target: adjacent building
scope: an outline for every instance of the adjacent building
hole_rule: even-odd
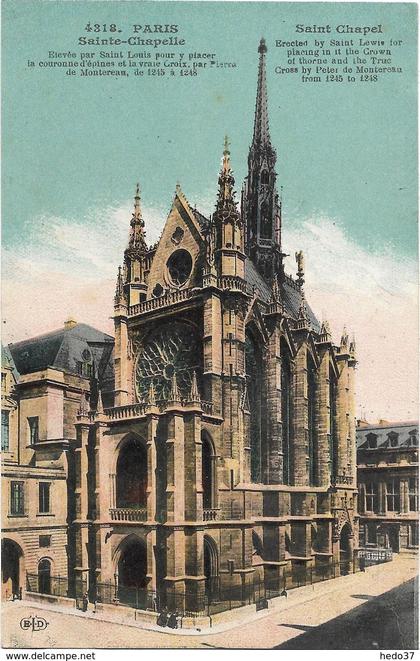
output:
[[[114,390],[112,363],[113,338],[85,325],[70,320],[59,330],[10,345],[2,353],[2,597],[7,598],[27,587],[47,593],[51,591],[51,582],[61,577],[60,594],[66,594],[69,565],[68,528],[69,503],[73,500],[69,490],[72,461],[72,444],[76,441],[75,422],[83,398],[89,407],[88,401],[95,397],[95,385],[100,378],[105,399]]]
[[[357,431],[357,455],[359,494],[360,532],[360,546],[368,547],[390,548],[395,552],[418,549],[418,422],[394,422],[380,421],[377,425],[359,421]]]

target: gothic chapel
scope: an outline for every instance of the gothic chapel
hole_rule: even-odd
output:
[[[235,196],[229,149],[225,141],[215,212],[208,219],[191,206],[178,185],[161,237],[155,246],[148,247],[137,187],[128,243],[118,275],[115,297],[115,405],[104,409],[100,390],[97,404],[82,402],[76,423],[77,437],[73,476],[74,500],[69,545],[74,581],[87,581],[90,594],[105,601],[105,586],[115,585],[115,600],[128,603],[135,589],[138,607],[148,608],[151,601],[197,613],[203,610],[206,598],[223,601],[227,595],[245,603],[256,584],[276,589],[301,571],[333,568],[336,576],[355,560],[358,543],[354,400],[355,345],[344,331],[339,347],[333,344],[327,322],[319,323],[304,297],[304,256],[297,252],[297,278],[285,273],[283,263],[281,205],[276,187],[276,155],[269,133],[266,78],[266,44],[262,38],[259,47],[258,81],[253,136],[239,210]]]

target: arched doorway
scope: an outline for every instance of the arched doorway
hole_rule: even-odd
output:
[[[213,600],[218,597],[220,589],[219,582],[218,553],[216,544],[212,538],[206,535],[204,537],[204,574],[206,578],[205,583],[205,592],[207,596]]]
[[[116,504],[118,508],[129,508],[133,509],[146,507],[147,503],[147,452],[143,443],[137,439],[132,439],[125,444],[121,450],[117,461],[116,500]]]
[[[39,592],[43,594],[51,594],[51,563],[48,559],[44,558],[39,562],[38,567],[38,574]]]
[[[339,543],[340,555],[340,571],[341,575],[350,573],[351,569],[352,555],[352,531],[350,526],[347,522],[341,530]]]
[[[203,498],[203,509],[210,509],[215,507],[215,469],[214,465],[215,457],[214,450],[211,442],[206,434],[202,434],[202,476]]]
[[[118,597],[121,602],[140,607],[146,600],[146,595],[145,591],[148,582],[147,577],[147,550],[146,543],[137,537],[133,536],[126,540],[120,554],[118,565]]]
[[[2,599],[7,599],[15,595],[19,594],[19,589],[23,587],[21,577],[22,577],[23,561],[23,552],[21,548],[17,543],[10,539],[7,538],[2,541]]]

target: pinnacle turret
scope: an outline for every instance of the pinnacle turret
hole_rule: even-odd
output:
[[[137,184],[134,200],[134,209],[130,223],[130,233],[128,247],[129,250],[146,250],[147,248],[145,237],[144,222],[142,216],[140,201],[140,191],[139,184]]]

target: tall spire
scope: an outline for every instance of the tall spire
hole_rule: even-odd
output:
[[[261,38],[258,50],[260,55],[259,60],[258,74],[257,91],[254,123],[253,146],[271,145],[269,126],[267,103],[266,63],[265,58],[267,47],[264,38]]]
[[[266,59],[267,47],[264,39],[261,39],[258,49],[259,56],[257,90],[255,109],[253,137],[248,156],[248,173],[244,183],[242,194],[242,215],[246,229],[246,243],[245,250],[266,280],[270,283],[274,275],[282,273],[281,232],[281,214],[279,198],[276,188],[276,153],[271,143],[269,128],[266,71]]]

